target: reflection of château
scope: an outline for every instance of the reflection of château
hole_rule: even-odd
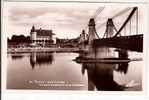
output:
[[[52,53],[39,53],[33,52],[32,54],[31,52],[30,59],[30,63],[33,69],[36,65],[48,64],[52,64],[53,58],[53,57]]]
[[[30,35],[31,39],[32,45],[43,45],[41,46],[53,43],[53,37],[51,37],[55,34],[51,31],[53,30],[47,30],[39,28],[41,29],[35,29],[35,27],[33,26],[30,33],[31,37]]]

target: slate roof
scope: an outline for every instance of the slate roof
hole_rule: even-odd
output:
[[[53,30],[46,30],[38,29],[40,30],[36,30],[37,34],[37,36],[49,36],[54,35],[52,31]]]
[[[42,28],[38,29],[35,29],[34,25],[33,24],[31,31],[32,32],[37,32],[37,36],[47,36],[56,35],[51,31],[53,30],[40,29]]]

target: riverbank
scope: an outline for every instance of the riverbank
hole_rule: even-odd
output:
[[[24,53],[37,52],[79,52],[80,51],[79,48],[8,48],[7,51],[7,53]]]

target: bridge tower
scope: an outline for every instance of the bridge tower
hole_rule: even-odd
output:
[[[112,18],[109,18],[106,25],[106,30],[105,34],[106,38],[108,38],[113,37],[114,33],[115,26],[114,26]]]
[[[84,50],[86,46],[85,42],[87,39],[85,31],[86,30],[82,30],[82,34],[81,32],[79,40],[80,47],[83,51]]]
[[[89,26],[89,30],[88,35],[89,33],[88,44],[90,48],[93,44],[93,40],[97,37],[95,37],[96,35],[95,31],[96,33],[95,24],[94,18],[91,18],[88,25]]]

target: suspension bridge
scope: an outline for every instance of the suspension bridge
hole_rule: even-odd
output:
[[[138,16],[138,7],[127,8],[121,11],[112,17],[107,19],[108,20],[104,23],[100,25],[96,25],[96,23],[95,21],[98,16],[99,15],[100,15],[102,11],[103,11],[105,7],[98,8],[94,16],[91,17],[93,18],[90,18],[88,26],[85,27],[86,28],[88,27],[88,34],[85,33],[85,30],[83,30],[80,36],[80,42],[79,42],[82,47],[80,48],[85,48],[87,44],[89,48],[92,47],[92,48],[99,47],[104,47],[102,46],[118,48],[134,51],[141,52],[143,52],[143,34],[140,34],[138,31],[139,26],[138,24],[139,20]],[[118,26],[120,27],[118,28],[117,28],[113,21],[116,17],[120,16],[129,11],[129,13],[122,24]],[[99,36],[100,32],[95,31],[97,30],[104,26],[106,27],[105,31],[103,35],[103,37]],[[123,20],[122,18],[121,20]]]

